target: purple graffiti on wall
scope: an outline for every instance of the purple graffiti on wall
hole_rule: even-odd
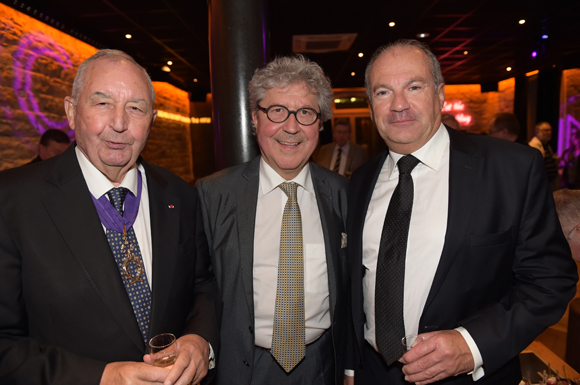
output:
[[[19,45],[13,56],[14,58],[14,73],[13,88],[17,96],[18,102],[22,111],[25,112],[30,122],[41,135],[48,129],[42,125],[38,118],[49,128],[60,129],[68,127],[68,120],[58,121],[50,120],[40,109],[37,101],[32,91],[32,69],[38,58],[42,56],[50,58],[57,62],[66,70],[74,69],[68,53],[53,39],[40,32],[32,32],[22,37]],[[67,134],[71,136],[75,134],[71,129]]]

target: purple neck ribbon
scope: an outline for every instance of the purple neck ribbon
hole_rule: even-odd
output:
[[[140,172],[138,169],[138,192],[136,198],[130,190],[129,190],[125,198],[124,207],[125,207],[123,217],[119,213],[108,199],[105,193],[98,200],[91,194],[94,203],[98,213],[100,220],[107,229],[115,231],[122,234],[133,226],[138,212],[142,190],[142,177]]]

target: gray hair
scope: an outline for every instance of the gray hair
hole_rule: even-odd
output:
[[[87,73],[87,69],[89,68],[91,63],[99,59],[105,59],[115,61],[127,60],[142,70],[147,80],[148,86],[150,89],[152,105],[154,104],[155,98],[155,92],[150,77],[145,69],[141,66],[129,55],[119,50],[107,49],[103,49],[98,51],[93,55],[84,61],[79,67],[73,83],[72,95],[71,96],[76,103],[81,92],[85,85]]]
[[[427,44],[413,39],[400,39],[387,45],[379,47],[375,52],[367,65],[365,72],[365,86],[367,95],[370,103],[372,103],[372,91],[370,88],[370,75],[371,69],[375,61],[383,54],[396,48],[403,47],[409,47],[418,49],[424,53],[427,57],[435,87],[436,92],[440,84],[444,84],[444,80],[438,59],[433,53]]]
[[[324,72],[320,66],[301,55],[297,55],[293,57],[279,57],[275,59],[262,68],[256,70],[249,84],[250,106],[252,112],[258,112],[258,104],[265,98],[268,91],[274,88],[281,88],[300,83],[305,83],[312,94],[316,95],[321,115],[321,122],[329,120],[333,114],[332,106],[333,94],[329,78],[325,76]]]

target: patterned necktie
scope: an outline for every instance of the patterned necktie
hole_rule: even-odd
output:
[[[399,176],[399,181],[389,204],[381,236],[376,273],[375,304],[376,340],[379,351],[388,365],[396,361],[402,354],[401,340],[405,335],[405,330],[403,314],[405,265],[408,235],[413,202],[414,187],[411,172],[420,161],[411,155],[402,157],[398,162]]]
[[[284,209],[280,241],[280,248],[276,297],[272,346],[272,355],[286,372],[290,372],[303,358],[305,353],[304,286],[303,257],[303,247],[301,215],[297,200],[297,184],[293,182],[285,182],[279,186],[287,195],[288,199]]]
[[[341,158],[342,149],[340,148],[338,148],[337,156],[336,159],[335,164],[333,170],[335,172],[339,173],[340,168]]]
[[[133,227],[125,232],[127,233],[125,238],[122,233],[107,229],[107,237],[123,280],[124,285],[130,300],[140,329],[145,343],[147,339],[151,302],[151,292],[143,265],[140,249],[135,234]],[[121,187],[112,189],[107,192],[110,202],[121,215],[123,215],[123,203],[129,190]]]

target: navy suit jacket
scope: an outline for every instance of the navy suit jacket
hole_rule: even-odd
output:
[[[559,320],[575,292],[577,272],[559,223],[540,154],[529,147],[504,140],[468,134],[449,129],[450,143],[449,200],[447,228],[441,258],[419,323],[419,333],[465,327],[475,341],[483,357],[485,375],[480,381],[493,383],[509,376],[520,378],[518,354],[549,326]],[[364,371],[364,363],[360,355],[364,343],[364,323],[362,278],[365,272],[362,263],[362,236],[366,212],[380,171],[388,153],[383,152],[356,171],[350,181],[347,229],[349,238],[349,259],[352,277],[352,309],[354,334],[353,365],[355,371]],[[472,383],[471,376],[466,374],[446,380],[450,383]]]
[[[73,145],[61,155],[39,163],[0,173],[0,303],[0,383],[21,384],[98,384],[106,364],[115,361],[141,361],[147,350],[107,239],[79,165]],[[215,349],[219,348],[219,314],[221,310],[214,276],[209,269],[206,239],[196,230],[197,200],[193,188],[172,173],[141,160],[145,169],[149,193],[153,263],[152,304],[148,338],[165,331],[177,335],[196,333],[207,339]]]

